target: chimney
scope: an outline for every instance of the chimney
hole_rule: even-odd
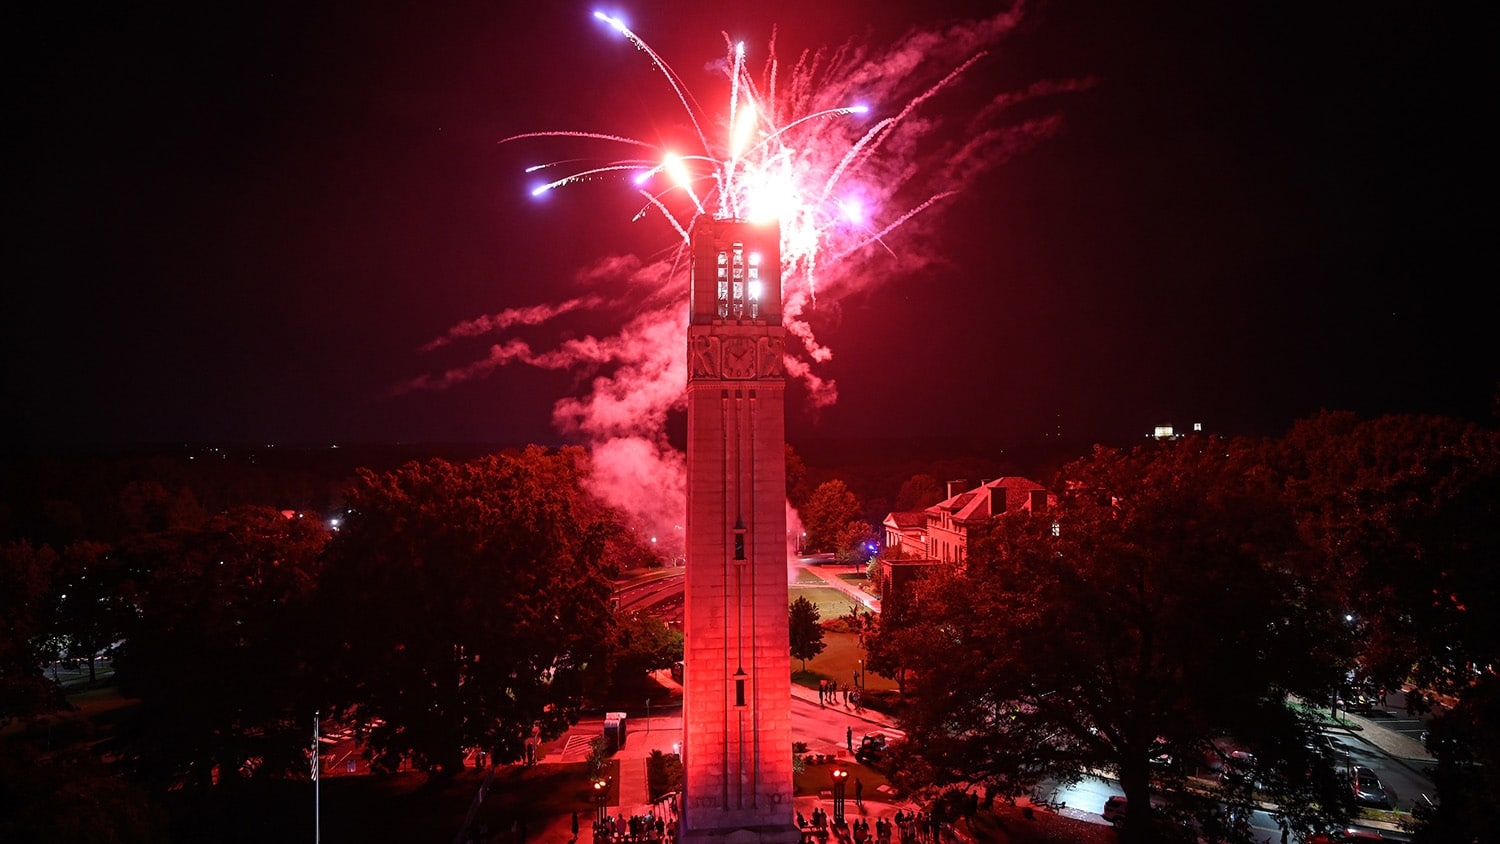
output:
[[[967,483],[967,479],[956,479],[947,481],[947,497],[952,498],[960,494],[966,490]]]
[[[1047,491],[1044,489],[1034,489],[1030,491],[1030,507],[1033,512],[1039,512],[1046,509],[1047,505]]]
[[[1002,486],[988,486],[990,514],[992,516],[998,516],[1005,513],[1007,509],[1007,498],[1006,489]]]

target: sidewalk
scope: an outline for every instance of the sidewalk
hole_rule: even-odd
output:
[[[667,755],[676,753],[682,739],[682,717],[679,710],[676,714],[652,716],[649,720],[643,717],[628,719],[626,742],[615,754],[619,767],[618,799],[616,803],[608,807],[611,815],[623,814],[627,817],[652,813],[660,814],[666,807],[661,804],[651,804],[647,779],[647,760],[655,750]]]

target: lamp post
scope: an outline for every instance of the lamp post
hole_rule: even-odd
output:
[[[833,818],[832,822],[835,827],[842,827],[845,823],[845,783],[849,773],[840,767],[831,772],[833,783]]]
[[[595,791],[597,807],[596,816],[596,823],[602,823],[606,817],[606,811],[605,806],[607,795],[607,781],[602,779],[598,779],[593,784]]]

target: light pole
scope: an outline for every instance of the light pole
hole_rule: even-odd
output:
[[[831,772],[833,783],[833,818],[832,822],[835,827],[842,827],[845,823],[845,783],[849,773],[840,767]]]
[[[595,790],[597,807],[596,818],[596,823],[603,823],[606,816],[605,806],[607,794],[607,780],[595,780],[593,786]]]

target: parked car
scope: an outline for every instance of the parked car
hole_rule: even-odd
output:
[[[1389,809],[1393,807],[1392,797],[1374,772],[1366,766],[1358,766],[1354,768],[1351,780],[1355,798],[1362,805],[1376,808]]]
[[[879,762],[887,747],[887,738],[882,732],[866,733],[861,739],[860,744],[855,753],[856,760],[862,763]]]
[[[1127,800],[1124,796],[1112,796],[1106,800],[1101,814],[1105,821],[1117,826],[1123,822],[1126,814]]]

